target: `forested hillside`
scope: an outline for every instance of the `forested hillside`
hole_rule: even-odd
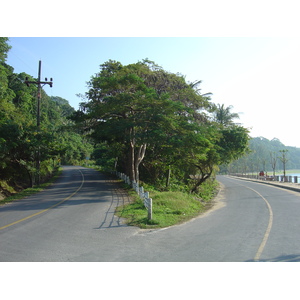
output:
[[[37,85],[31,85],[27,86],[24,82],[27,76],[30,80],[37,80],[25,73],[16,74],[12,67],[6,64],[6,58],[9,50],[8,39],[2,37],[0,40],[0,182],[17,186],[24,187],[33,186],[37,180],[37,176],[42,180],[47,178],[59,164],[79,164],[89,155],[92,150],[91,146],[83,135],[77,133],[74,126],[74,122],[67,118],[75,111],[69,104],[68,101],[59,97],[49,97],[42,89],[41,102],[41,106],[40,131],[37,127]],[[37,174],[37,155],[38,147],[40,150],[40,174]]]
[[[221,166],[221,172],[247,173],[256,173],[260,171],[273,171],[273,169],[282,172],[283,170],[283,155],[285,155],[286,165],[286,169],[300,169],[300,148],[286,146],[280,142],[281,141],[275,138],[270,140],[263,137],[257,137],[251,139],[249,143],[250,152],[246,155],[226,166]]]

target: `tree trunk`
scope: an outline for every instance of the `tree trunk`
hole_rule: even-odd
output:
[[[193,188],[192,187],[191,193],[195,193],[198,189],[199,186],[209,178],[209,176],[203,176],[205,177],[201,177],[201,179],[197,182]]]
[[[15,160],[15,162],[21,167],[19,168],[23,168],[26,172],[27,173],[30,185],[30,187],[33,187],[34,186],[33,177],[29,169],[23,164],[18,160]]]
[[[195,193],[200,185],[204,182],[209,178],[210,178],[211,174],[212,174],[213,168],[212,166],[209,167],[209,171],[208,172],[204,172],[202,168],[201,167],[196,165],[196,167],[200,170],[201,174],[201,177],[194,186],[191,191],[191,193]]]
[[[115,158],[114,167],[115,172],[117,170],[118,158],[118,157]]]
[[[129,175],[131,182],[136,181],[135,174],[134,166],[135,156],[134,142],[132,140],[130,143],[130,153],[129,162],[130,160],[129,167]]]
[[[143,159],[144,159],[147,146],[147,144],[142,144],[137,150],[136,154],[135,152],[134,163],[135,180],[138,184],[139,180],[139,166]]]
[[[170,183],[171,172],[171,168],[169,164],[169,166],[167,175],[166,186],[167,187],[168,187]]]
[[[135,181],[137,184],[139,180],[139,166],[143,159],[144,159],[147,146],[147,144],[146,143],[141,145],[142,146],[136,147],[135,131],[133,127],[130,130],[130,138],[131,136],[130,145],[130,159],[129,176],[131,180],[131,181]]]

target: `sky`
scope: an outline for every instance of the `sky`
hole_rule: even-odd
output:
[[[249,128],[251,137],[263,136],[268,139],[277,138],[287,146],[293,146],[300,147],[300,137],[297,133],[298,129],[298,112],[300,96],[299,85],[300,73],[300,38],[296,37],[9,37],[9,43],[12,47],[8,54],[7,63],[13,67],[16,73],[25,72],[37,78],[39,60],[42,60],[42,79],[46,77],[53,77],[53,87],[45,86],[44,89],[49,96],[59,96],[69,101],[70,105],[77,109],[83,100],[78,94],[84,95],[88,90],[87,81],[99,71],[99,66],[110,59],[118,61],[124,65],[137,62],[147,57],[161,66],[167,71],[184,75],[189,82],[202,81],[200,87],[202,93],[212,93],[211,99],[213,103],[218,103],[233,106],[232,111],[240,114],[240,119],[236,121]]]
[[[167,0],[139,1],[135,0],[121,1],[104,1],[86,0],[82,2],[74,2],[53,0],[49,3],[32,0],[25,1],[6,1],[1,7],[5,13],[1,14],[0,25],[0,36],[10,37],[11,50],[8,55],[7,63],[13,67],[16,73],[25,72],[37,78],[39,60],[42,60],[42,77],[53,77],[53,89],[46,85],[44,88],[48,95],[62,97],[69,101],[70,105],[77,109],[82,99],[75,95],[87,92],[86,82],[99,71],[99,66],[110,59],[118,61],[125,65],[147,58],[155,62],[169,72],[182,73],[190,83],[200,79],[202,93],[212,93],[212,102],[233,106],[232,112],[240,113],[238,122],[249,129],[252,137],[278,138],[284,145],[300,147],[300,137],[297,133],[298,127],[299,91],[298,87],[300,64],[300,32],[299,5],[297,0],[278,1],[274,0],[208,0],[188,0],[175,2]]]

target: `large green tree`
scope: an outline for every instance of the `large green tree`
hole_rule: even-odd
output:
[[[166,72],[152,62],[146,60],[138,63],[125,66],[118,62],[109,61],[102,65],[98,74],[91,79],[89,89],[87,94],[88,100],[82,107],[87,112],[85,118],[88,130],[93,129],[92,136],[98,141],[107,141],[111,146],[122,145],[122,167],[132,180],[139,181],[139,167],[145,157],[146,151],[163,151],[170,147],[183,133],[190,134],[194,132],[189,123],[192,123],[195,116],[204,118],[199,110],[205,105],[208,106],[208,100],[200,96],[181,76]],[[169,162],[170,164],[173,158],[169,150]]]
[[[147,59],[140,62],[123,66],[120,62],[110,60],[100,66],[100,72],[91,78],[85,100],[81,105],[81,110],[74,113],[73,118],[85,130],[90,134],[99,145],[99,150],[94,154],[100,162],[100,155],[115,155],[118,170],[128,174],[132,180],[139,181],[141,176],[144,181],[169,183],[171,171],[176,180],[187,183],[192,182],[191,191],[196,192],[199,186],[213,174],[217,165],[228,162],[242,155],[247,147],[248,131],[244,128],[233,123],[232,120],[237,114],[228,114],[226,118],[216,118],[217,109],[222,109],[228,112],[222,105],[218,107],[210,102],[210,94],[201,94],[199,87],[201,81],[190,83],[186,82],[185,77],[180,74],[174,74],[164,70],[153,62]]]
[[[230,112],[231,106],[227,108],[223,105],[219,105],[211,104],[209,110],[212,114],[212,118],[208,121],[202,122],[198,128],[197,135],[206,141],[199,146],[195,143],[189,147],[185,161],[190,166],[189,173],[192,185],[191,190],[193,192],[197,192],[199,186],[212,176],[212,175],[219,170],[218,165],[228,164],[234,160],[245,155],[248,151],[249,135],[248,129],[234,123],[233,119],[238,118],[238,114]]]

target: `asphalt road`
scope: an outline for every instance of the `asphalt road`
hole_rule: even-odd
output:
[[[132,261],[154,261],[235,262],[258,261],[300,261],[300,193],[285,190],[261,184],[239,180],[223,176],[217,177],[223,187],[216,200],[216,204],[212,210],[186,223],[168,228],[155,230],[142,230],[138,228],[124,225],[121,219],[114,215],[115,207],[128,201],[126,194],[119,189],[115,182],[94,170],[80,167],[65,167],[62,176],[54,185],[42,192],[29,197],[0,207],[0,261]]]

